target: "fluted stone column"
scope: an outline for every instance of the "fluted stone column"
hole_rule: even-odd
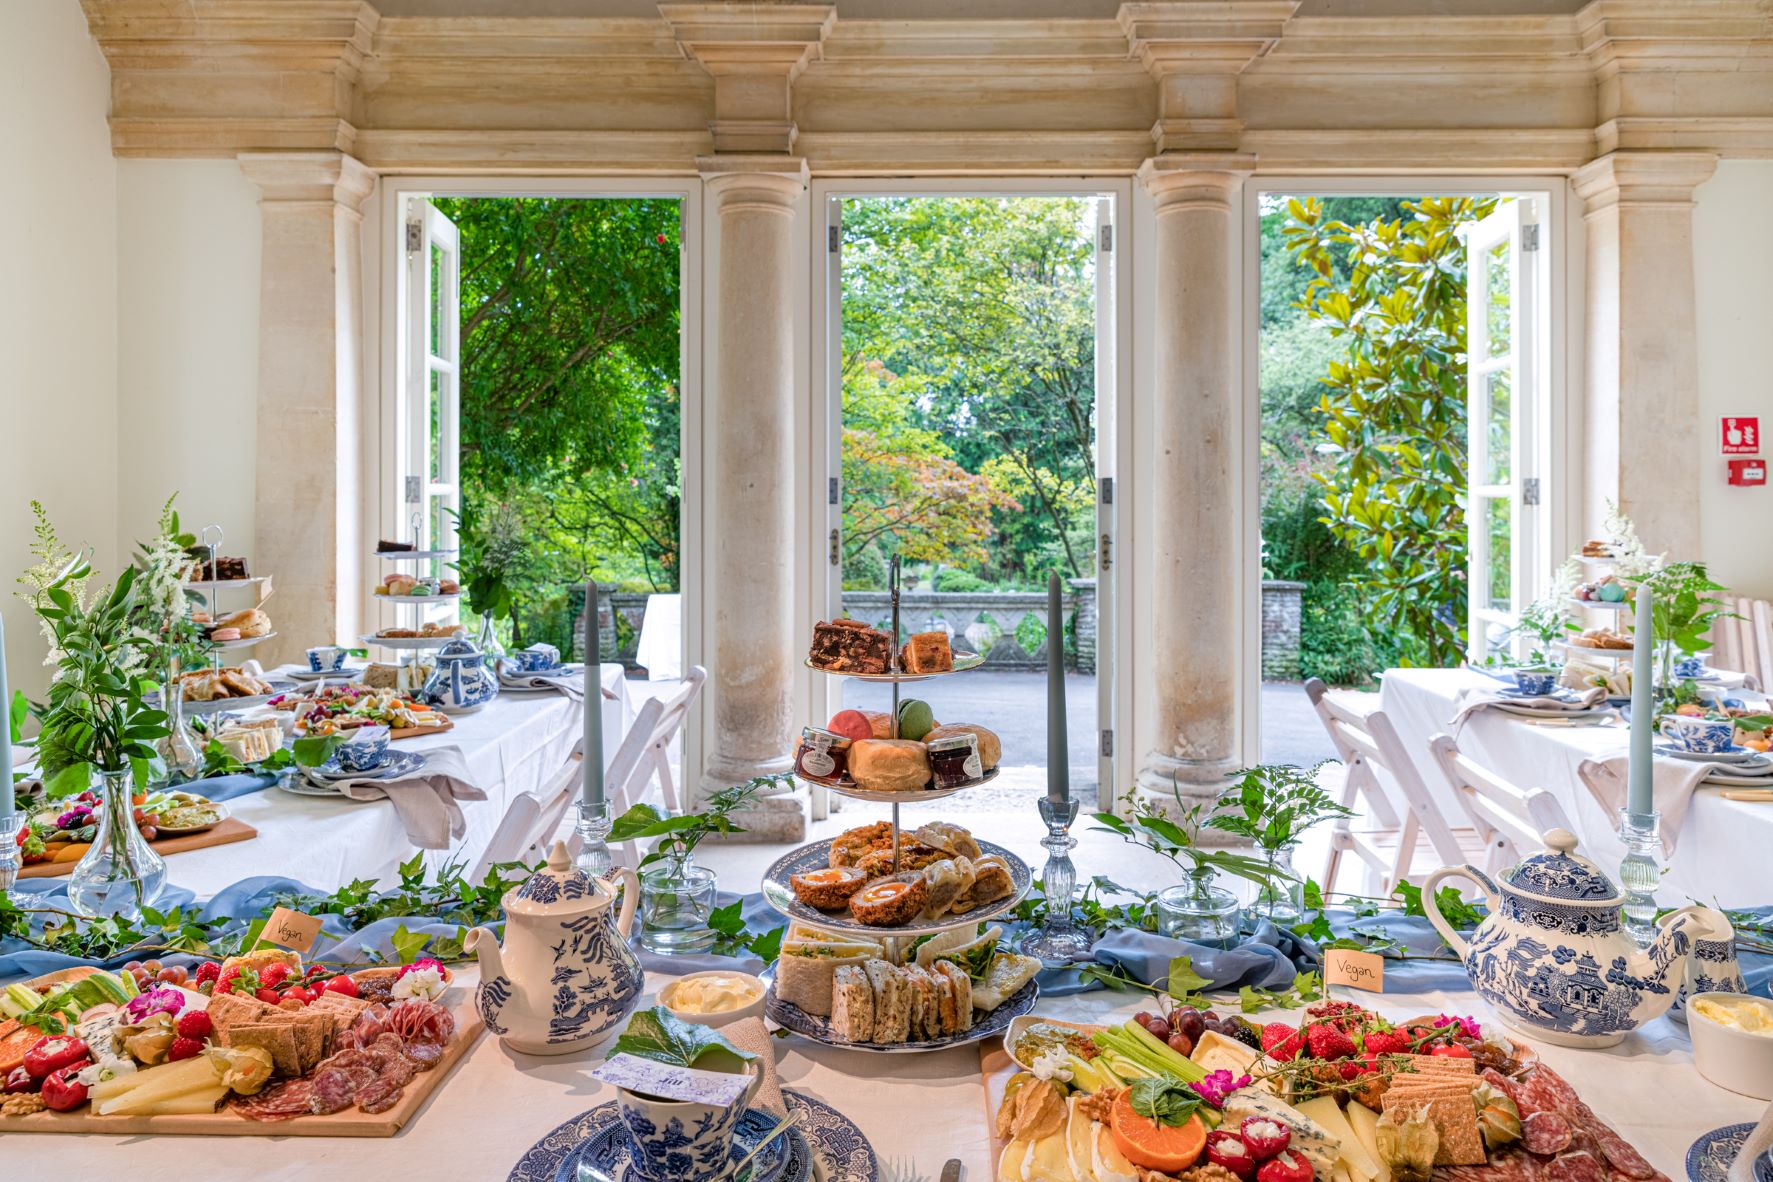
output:
[[[354,639],[359,634],[365,546],[360,525],[362,445],[361,205],[374,188],[375,174],[354,158],[336,151],[242,154],[239,166],[261,191],[262,246],[257,427],[254,573],[273,575],[278,595],[265,606],[279,635],[251,653],[267,667],[295,658],[309,645]]]
[[[794,672],[805,638],[797,632],[793,613],[796,541],[794,534],[794,311],[795,207],[807,184],[807,166],[796,157],[709,157],[700,163],[719,222],[716,384],[711,431],[714,453],[707,525],[714,546],[712,580],[715,608],[709,667],[714,726],[703,784],[705,791],[788,770],[795,726]],[[804,836],[805,820],[797,800],[783,796],[741,822],[752,839],[793,840]]]
[[[1239,544],[1235,469],[1237,384],[1234,219],[1242,184],[1254,159],[1234,154],[1198,153],[1155,156],[1139,171],[1155,205],[1155,392],[1152,421],[1156,453],[1152,474],[1154,505],[1149,573],[1141,579],[1154,589],[1153,622],[1148,644],[1154,677],[1156,742],[1142,759],[1139,789],[1157,799],[1215,794],[1238,766]]]

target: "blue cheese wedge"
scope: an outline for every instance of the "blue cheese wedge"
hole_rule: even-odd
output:
[[[1331,1182],[1336,1162],[1342,1151],[1341,1142],[1319,1124],[1284,1101],[1253,1088],[1246,1088],[1229,1096],[1223,1110],[1225,1127],[1236,1127],[1248,1116],[1261,1116],[1285,1125],[1291,1130],[1289,1148],[1297,1151],[1312,1164],[1316,1182]]]

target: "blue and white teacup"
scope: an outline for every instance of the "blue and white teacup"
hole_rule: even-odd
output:
[[[1706,672],[1705,658],[1698,656],[1685,656],[1674,664],[1674,676],[1683,679],[1694,679],[1704,676]]]
[[[1729,750],[1733,746],[1734,722],[1728,718],[1715,720],[1693,715],[1668,714],[1663,716],[1660,725],[1661,732],[1681,751],[1698,754],[1713,754]]]
[[[370,726],[357,729],[337,750],[335,757],[342,770],[350,772],[366,772],[380,766],[386,757],[391,737],[391,730],[386,726]]]
[[[1533,670],[1513,670],[1513,677],[1517,687],[1522,693],[1540,696],[1552,694],[1556,686],[1558,675],[1557,671]]]
[[[633,1173],[648,1182],[720,1182],[729,1175],[732,1164],[732,1146],[736,1127],[761,1082],[761,1073],[753,1068],[745,1095],[730,1105],[665,1100],[617,1088],[618,1110],[632,1147]]]
[[[310,670],[316,673],[338,672],[344,669],[348,653],[347,649],[337,646],[317,646],[307,650],[307,658]]]
[[[518,672],[542,672],[556,667],[559,663],[559,651],[555,646],[545,643],[537,643],[511,654]]]

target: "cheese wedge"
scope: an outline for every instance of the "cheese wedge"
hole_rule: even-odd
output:
[[[1028,1151],[1023,1170],[1024,1182],[1076,1182],[1069,1166],[1067,1131],[1060,1131],[1034,1142]]]
[[[1095,1121],[1091,1126],[1095,1134],[1092,1167],[1098,1182],[1138,1182],[1138,1171],[1113,1143],[1112,1136],[1106,1125]]]
[[[1378,1151],[1376,1127],[1379,1115],[1361,1103],[1351,1101],[1345,1112],[1345,1116],[1362,1147],[1378,1168],[1378,1172],[1374,1177],[1376,1182],[1392,1182],[1391,1172]]]
[[[1029,1149],[1029,1143],[1026,1139],[1017,1138],[1011,1140],[1004,1148],[1000,1156],[998,1167],[998,1182],[1024,1182],[1023,1171],[1023,1164]]]
[[[1078,1109],[1078,1098],[1075,1094],[1068,1098],[1068,1113],[1066,1131],[1068,1159],[1072,1175],[1079,1182],[1098,1182],[1093,1167],[1093,1149],[1095,1138],[1092,1120]]]
[[[1380,1172],[1380,1165],[1368,1152],[1333,1096],[1321,1096],[1297,1105],[1298,1111],[1307,1116],[1340,1142],[1339,1158],[1348,1162],[1350,1174],[1366,1179],[1376,1178]]]
[[[1258,1058],[1258,1054],[1246,1045],[1217,1031],[1204,1031],[1189,1058],[1209,1073],[1222,1069],[1230,1070],[1234,1077],[1252,1073],[1251,1068]]]

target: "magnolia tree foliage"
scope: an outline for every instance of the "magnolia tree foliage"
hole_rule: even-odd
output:
[[[1400,638],[1407,662],[1441,665],[1457,663],[1465,651],[1467,609],[1465,487],[1467,478],[1465,253],[1458,226],[1482,218],[1496,206],[1495,198],[1428,198],[1403,203],[1404,217],[1354,224],[1324,217],[1322,202],[1311,198],[1289,200],[1283,235],[1296,259],[1316,273],[1298,304],[1315,321],[1327,327],[1343,353],[1327,367],[1316,408],[1333,467],[1318,474],[1327,525],[1362,560],[1353,577],[1370,613]]]

